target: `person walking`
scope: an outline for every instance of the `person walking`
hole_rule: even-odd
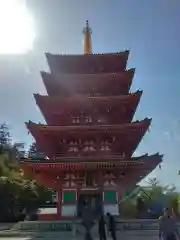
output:
[[[179,238],[179,234],[178,229],[176,225],[176,220],[173,216],[172,217],[168,208],[167,207],[164,211],[164,215],[159,218],[159,227],[158,225],[159,229],[159,239],[166,240],[175,240]]]
[[[103,215],[101,215],[99,219],[98,224],[99,238],[101,240],[106,240],[106,236],[105,221]]]
[[[109,213],[107,213],[108,219],[108,230],[110,233],[113,240],[116,240],[116,222],[113,216]]]

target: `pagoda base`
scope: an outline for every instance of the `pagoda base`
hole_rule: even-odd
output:
[[[73,227],[73,221],[71,220],[56,220],[42,221],[38,220],[36,221],[22,221],[15,224],[12,228],[13,230],[30,231],[65,231],[72,231]]]
[[[63,231],[69,232],[73,232],[75,229],[75,232],[80,232],[84,229],[80,228],[82,227],[81,220],[76,219],[76,221],[68,220],[54,221],[50,221],[44,222],[46,221],[27,221],[19,222],[16,224],[11,228],[12,230],[31,231],[54,231],[61,232],[59,231],[65,232]],[[117,217],[116,220],[117,227],[117,231],[125,231],[144,230],[157,230],[158,228],[158,220],[156,219],[121,219]],[[178,223],[178,227],[180,227],[180,223]]]
[[[95,188],[88,188],[80,189],[74,188],[75,189],[65,188],[56,193],[56,198],[57,204],[54,206],[44,208],[40,208],[38,212],[38,220],[45,221],[49,221],[67,219],[81,218],[83,209],[86,203],[90,207],[95,218],[99,217],[101,214],[105,215],[109,212],[115,216],[119,216],[119,202],[118,193],[116,188],[107,189]]]
[[[47,214],[49,213],[43,214],[44,213],[39,213],[38,216],[38,220],[41,221],[52,221],[67,220],[72,220],[76,218],[73,216],[63,216],[56,213],[57,214],[50,214],[52,213]]]
[[[39,209],[40,211],[38,214],[38,220],[43,221],[49,221],[66,220],[72,220],[76,218],[76,215],[72,215],[72,213],[77,212],[77,207],[73,205],[74,206],[62,206],[62,213],[60,216],[57,212],[57,210],[56,208],[52,209],[52,208]],[[102,212],[105,216],[108,212],[111,213],[113,215],[118,216],[119,214],[119,205],[117,204],[102,204],[103,212],[99,211],[99,214],[95,214],[95,217],[98,217]],[[81,217],[81,214],[78,214],[78,217]],[[101,208],[102,207],[98,208],[101,209]]]

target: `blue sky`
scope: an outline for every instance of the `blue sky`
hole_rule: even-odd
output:
[[[82,42],[82,29],[87,18],[93,30],[93,52],[115,52],[127,49],[130,49],[131,52],[128,64],[128,68],[135,67],[136,69],[132,90],[143,89],[144,93],[136,114],[135,119],[142,119],[148,116],[153,118],[151,130],[144,138],[137,150],[136,154],[160,152],[164,154],[164,162],[162,166],[162,170],[157,169],[151,176],[155,176],[165,183],[173,183],[180,187],[178,172],[180,168],[180,112],[179,108],[180,96],[180,62],[179,58],[180,54],[180,36],[179,32],[180,16],[179,12],[180,6],[180,0],[115,0],[111,1],[105,0],[80,0],[76,1],[70,0],[29,0],[27,6],[33,17],[35,22],[36,32],[36,38],[33,49],[29,54],[18,56],[0,56],[0,108],[1,112],[0,117],[0,122],[6,121],[9,124],[14,140],[21,141],[27,143],[31,142],[31,137],[27,133],[24,122],[30,119],[38,122],[43,120],[33,98],[33,93],[46,93],[39,72],[42,70],[48,70],[44,52],[59,53],[82,53],[83,49]]]

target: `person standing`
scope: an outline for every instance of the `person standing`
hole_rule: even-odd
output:
[[[159,225],[158,223],[159,231],[159,239],[166,240],[177,240],[175,239],[179,238],[179,233],[176,224],[176,220],[175,218],[171,216],[169,209],[168,208],[164,210],[164,215],[159,218]]]
[[[103,215],[101,215],[99,220],[98,223],[99,238],[101,240],[106,240],[106,236],[105,223]]]
[[[108,219],[108,230],[110,233],[113,240],[116,240],[116,222],[113,216],[109,213],[107,213]]]
[[[87,201],[84,202],[84,207],[82,213],[82,224],[84,225],[85,229],[85,240],[92,240],[91,232],[91,228],[92,228],[94,224],[93,219],[93,215],[92,210]]]

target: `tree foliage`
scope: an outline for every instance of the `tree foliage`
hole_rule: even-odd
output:
[[[36,142],[33,142],[30,146],[28,153],[28,157],[32,159],[33,160],[34,159],[38,159],[36,158],[41,159],[45,159],[46,158],[44,154],[45,153],[40,152],[36,144]]]
[[[157,179],[149,179],[149,183],[148,186],[144,187],[138,187],[136,192],[137,193],[132,195],[124,201],[120,203],[121,216],[125,218],[158,218],[162,213],[164,209],[168,207],[177,217],[179,217],[178,208],[180,197],[179,193],[176,190],[175,186],[164,185],[160,183]]]
[[[11,137],[8,127],[6,123],[4,123],[0,125],[0,145],[2,146],[7,145],[11,143]]]
[[[46,193],[47,192],[42,186],[38,186],[36,181],[28,179],[22,172],[22,171],[19,167],[18,161],[21,154],[21,150],[23,146],[23,143],[18,143],[12,144],[9,132],[7,126],[3,124],[0,127],[0,178],[0,221],[13,221],[18,220],[21,212],[21,217],[36,209],[40,204],[44,204],[49,197]]]
[[[36,156],[38,152],[36,143],[34,141],[30,146],[28,153],[28,157],[30,157],[30,158],[34,156],[35,154]]]
[[[139,195],[140,200],[142,204],[140,204],[145,211],[150,211],[153,216],[153,213],[155,217],[157,217],[162,214],[163,209],[168,207],[169,208],[173,211],[175,215],[178,215],[178,198],[179,194],[176,190],[175,186],[164,185],[160,183],[157,179],[150,179],[149,182],[149,186],[145,188],[142,187],[141,193]],[[137,203],[137,208],[139,207]],[[141,210],[137,211],[140,212],[140,211]]]

